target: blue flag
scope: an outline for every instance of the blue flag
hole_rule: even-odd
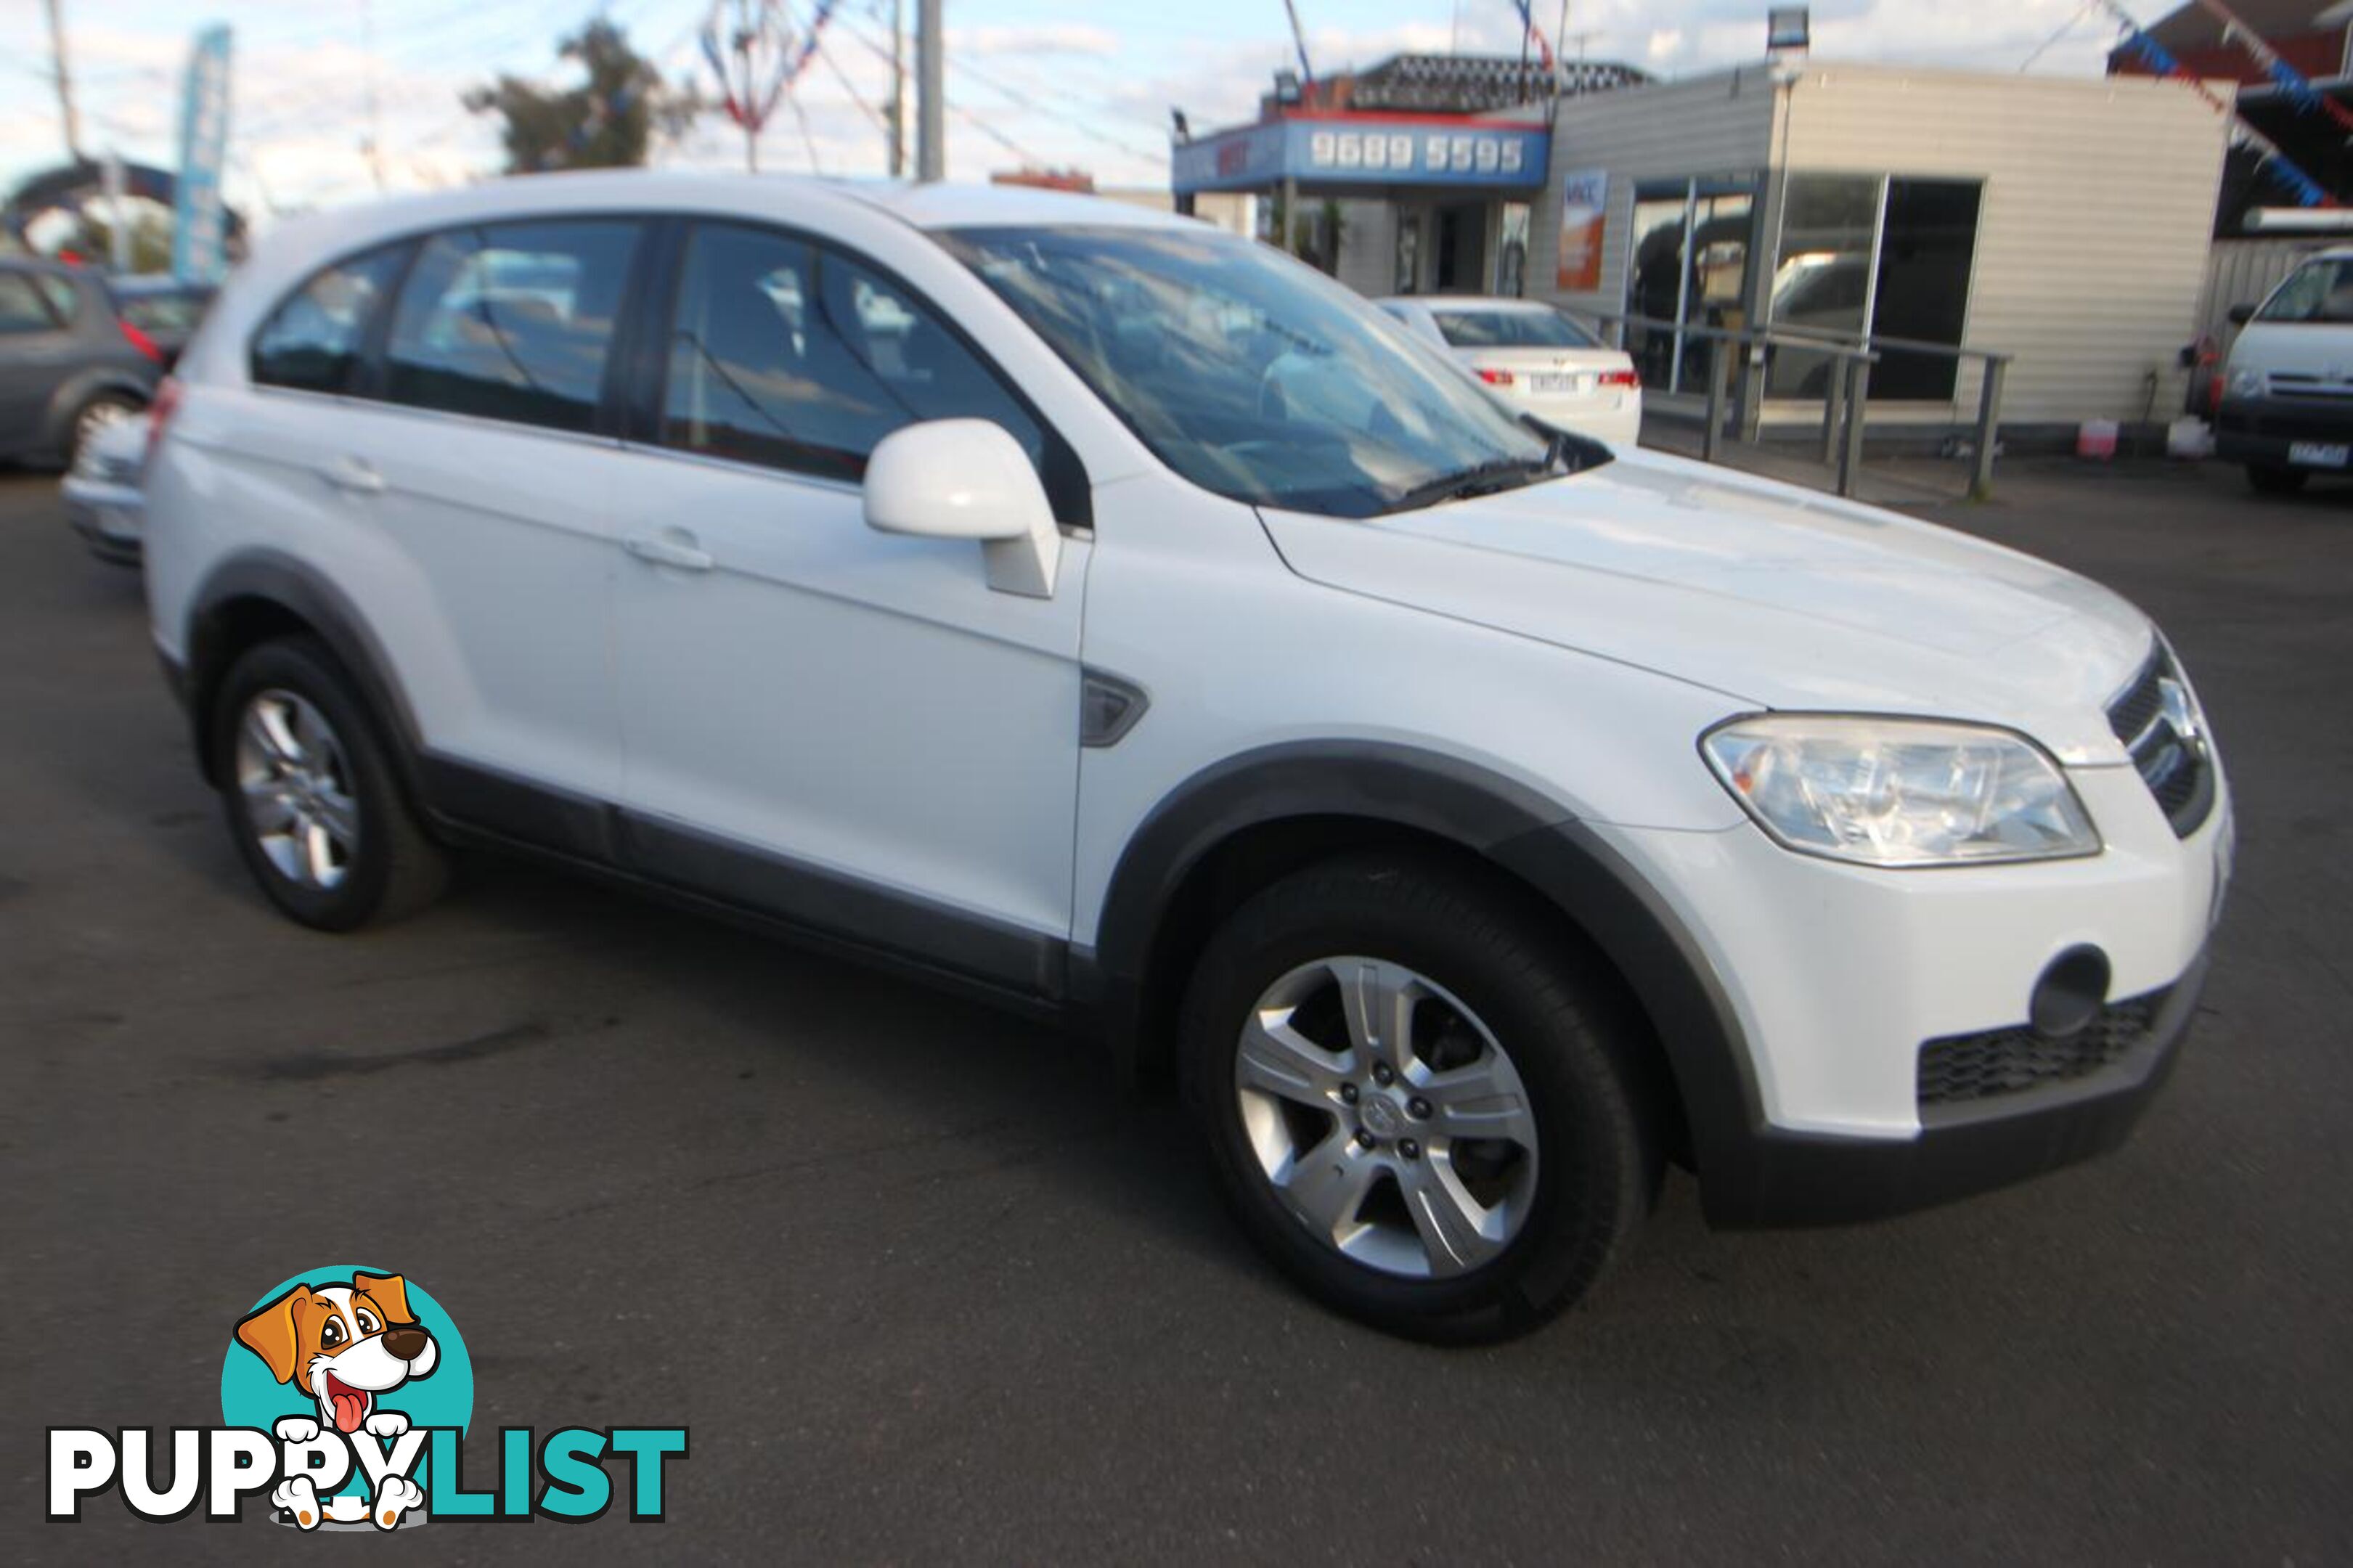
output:
[[[172,264],[174,277],[189,281],[216,282],[226,270],[226,218],[221,189],[229,114],[231,32],[226,25],[215,25],[199,31],[194,41],[184,82],[181,108]]]

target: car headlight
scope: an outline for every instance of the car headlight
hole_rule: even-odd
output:
[[[1703,736],[1702,752],[1722,783],[1770,836],[1790,850],[1872,866],[1906,868],[2047,859],[2097,854],[2102,842],[2060,765],[2033,742],[2012,731],[1962,723],[1890,717],[1767,714],[1730,721]]]
[[[2259,399],[2265,395],[2267,389],[2265,374],[2259,369],[2242,369],[2233,371],[2229,375],[2226,395],[2237,399]]]

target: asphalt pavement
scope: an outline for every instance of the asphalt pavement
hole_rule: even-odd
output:
[[[108,1496],[76,1527],[41,1522],[44,1427],[213,1426],[229,1329],[262,1289],[298,1268],[344,1259],[396,1268],[449,1309],[473,1353],[476,1427],[688,1425],[664,1524],[429,1525],[408,1547],[435,1560],[1556,1563],[2333,1563],[2353,1558],[2353,490],[2259,502],[2221,470],[2017,464],[1994,504],[1936,515],[2100,576],[2159,616],[2203,691],[2237,786],[2242,848],[2204,1016],[2168,1090],[2123,1153],[2026,1187],[1867,1229],[1715,1236],[1676,1175],[1633,1258],[1585,1309],[1507,1348],[1452,1352],[1393,1342],[1328,1315],[1285,1289],[1224,1220],[1175,1112],[1126,1102],[1085,1043],[535,869],[484,863],[426,917],[357,938],[311,934],[267,910],[235,858],[148,647],[137,574],[91,561],[64,526],[54,476],[0,474],[0,1391],[1,1554],[27,1561],[250,1562],[344,1551],[266,1525],[142,1524]]]

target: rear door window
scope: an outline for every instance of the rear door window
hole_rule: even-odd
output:
[[[641,226],[630,220],[582,219],[470,226],[438,235],[427,241],[401,291],[385,355],[384,395],[394,403],[565,430],[586,431],[594,426],[618,313]]]
[[[250,346],[250,374],[257,384],[337,394],[347,389],[361,353],[369,321],[396,278],[406,248],[395,246],[343,260],[320,271],[278,307],[257,332]]]

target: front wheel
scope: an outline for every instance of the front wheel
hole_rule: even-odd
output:
[[[2277,496],[2291,496],[2300,493],[2307,484],[2308,475],[2303,470],[2277,466],[2250,465],[2246,471],[2251,487],[2258,493]]]
[[[1625,1251],[1654,1197],[1662,1163],[1634,1034],[1612,1005],[1610,990],[1539,917],[1440,861],[1353,857],[1299,872],[1250,900],[1210,941],[1190,986],[1183,1027],[1187,1089],[1227,1199],[1253,1239],[1296,1281],[1335,1309],[1396,1333],[1456,1342],[1504,1339],[1536,1327],[1582,1297]]]

